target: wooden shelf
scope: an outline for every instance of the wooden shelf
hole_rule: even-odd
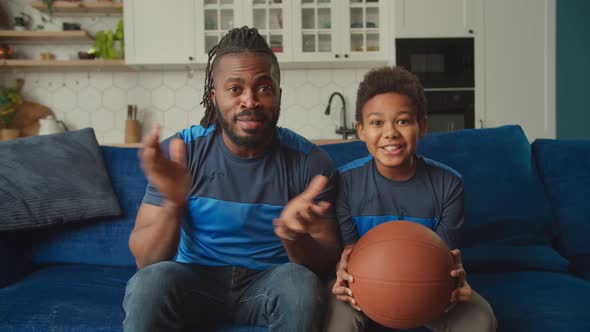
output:
[[[70,1],[55,1],[53,5],[53,15],[69,15],[78,13],[87,14],[122,14],[123,10],[123,3],[100,2]],[[46,5],[41,1],[32,1],[32,7],[44,13],[49,13]]]
[[[4,30],[0,30],[0,40],[4,43],[17,43],[21,44],[26,43],[81,43],[79,42],[85,43],[90,42],[94,39],[85,31],[24,31]]]
[[[4,60],[0,60],[0,68],[41,69],[71,69],[94,68],[117,69],[125,69],[129,68],[125,64],[124,60],[103,60],[99,59],[91,60],[42,60],[20,59],[8,59]]]

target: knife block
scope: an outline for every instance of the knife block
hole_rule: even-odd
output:
[[[136,120],[128,119],[125,124],[125,143],[139,143],[141,140],[141,125],[139,121],[140,120]]]

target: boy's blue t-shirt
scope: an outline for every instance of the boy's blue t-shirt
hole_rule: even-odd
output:
[[[224,143],[220,132],[216,133],[213,127],[194,126],[172,136],[185,140],[187,155],[187,168],[192,180],[185,219],[182,224],[180,242],[174,261],[211,266],[239,266],[257,270],[263,270],[288,261],[287,254],[279,238],[274,233],[273,220],[279,216],[288,201],[303,192],[313,177],[319,174],[329,176],[329,186],[315,199],[335,202],[335,170],[328,154],[292,131],[278,127],[272,147],[265,153],[254,158],[242,158],[231,153]],[[142,202],[160,206],[164,199],[155,187],[149,184]],[[167,154],[170,137],[161,145]]]
[[[370,155],[339,167],[340,175],[336,209],[344,246],[354,243],[369,230],[379,224],[389,221],[402,219],[419,223],[428,227],[434,231],[446,242],[450,249],[456,248],[459,244],[460,238],[459,230],[463,223],[464,209],[464,200],[463,181],[459,173],[447,166],[421,156],[417,156],[417,166],[415,175],[407,181],[393,181],[382,176],[377,169],[374,158]]]

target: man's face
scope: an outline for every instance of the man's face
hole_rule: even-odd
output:
[[[267,55],[248,52],[223,55],[215,67],[213,74],[214,86],[211,92],[211,96],[216,108],[216,115],[221,125],[225,144],[235,155],[250,156],[258,154],[271,142],[280,111],[280,91],[278,83],[271,74],[271,63]]]
[[[394,180],[405,180],[413,175],[415,168],[414,155],[418,141],[425,133],[427,122],[426,118],[418,121],[414,105],[407,96],[396,93],[383,93],[373,97],[366,102],[362,109],[362,122],[357,125],[359,136],[366,144],[367,148],[373,157],[380,173],[387,178]]]

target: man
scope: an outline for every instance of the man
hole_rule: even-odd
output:
[[[129,243],[139,270],[128,282],[124,302],[126,331],[156,331],[201,330],[224,323],[268,326],[269,331],[318,331],[321,327],[326,295],[319,277],[325,274],[336,264],[340,250],[338,230],[330,203],[334,200],[334,169],[327,154],[293,132],[276,126],[280,110],[280,72],[277,59],[257,30],[245,27],[231,30],[209,54],[203,102],[206,110],[200,126],[193,126],[158,145],[158,127],[145,138],[140,154],[141,164],[149,182]]]

